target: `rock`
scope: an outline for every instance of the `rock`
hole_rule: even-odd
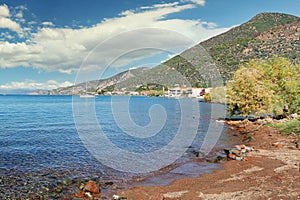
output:
[[[111,185],[115,184],[111,181],[107,181],[109,182],[106,182],[103,184],[107,185]]]
[[[54,192],[55,191],[57,193],[61,193],[62,191],[62,187],[57,186],[59,187],[55,188]]]
[[[241,151],[237,150],[238,149],[234,149],[230,152],[233,154],[237,156],[240,156],[241,155]]]
[[[254,136],[250,136],[246,138],[242,140],[242,141],[247,143],[255,139]]]
[[[80,190],[84,190],[85,184],[83,183],[81,183],[79,188]]]
[[[265,123],[272,123],[273,121],[274,120],[270,117],[268,117],[264,119]]]
[[[219,163],[221,161],[226,159],[226,157],[218,156],[216,158],[208,159],[205,161],[212,163]]]
[[[80,198],[84,198],[85,196],[85,192],[83,191],[78,192],[80,193],[75,194],[75,197]]]
[[[241,146],[239,145],[235,145],[235,147],[237,150],[241,150]]]
[[[62,183],[64,184],[62,185],[66,185],[65,186],[69,184],[68,180],[64,180]]]
[[[110,188],[113,190],[117,190],[119,188],[115,185]]]
[[[240,121],[226,121],[227,124],[232,126],[236,126],[240,124],[242,122]]]
[[[247,152],[254,151],[256,149],[254,147],[250,147],[246,146],[246,150]]]
[[[299,139],[298,141],[294,141],[295,147],[298,149],[300,149],[300,147],[299,142],[300,144]]]
[[[282,148],[284,146],[278,142],[274,142],[276,143],[272,143],[272,147],[273,146],[277,148]]]
[[[244,158],[236,156],[235,160],[240,161],[244,160],[242,159]]]
[[[89,199],[93,199],[93,197],[91,193],[89,192],[85,192],[85,197],[86,195]]]
[[[298,118],[298,114],[296,113],[293,114],[292,115],[291,113],[290,118],[294,119]]]
[[[100,188],[98,184],[96,182],[92,181],[88,181],[85,186],[84,189],[84,191],[90,192],[95,194],[99,194],[100,192]]]
[[[121,197],[117,195],[113,195],[113,200],[119,200],[120,198]]]
[[[253,151],[254,149],[253,147],[249,147],[245,145],[241,144],[243,145],[236,145],[235,148],[230,148],[224,149],[224,150],[226,154],[228,159],[229,158],[235,160],[241,161],[242,160],[248,160],[246,159],[247,153],[248,152]]]
[[[228,153],[228,158],[236,160],[234,159],[236,159],[236,155],[230,153],[229,155]]]
[[[112,199],[113,197],[113,200],[126,200],[128,198],[124,197],[120,197],[119,195],[113,195]],[[154,199],[153,198],[153,200],[154,200]]]

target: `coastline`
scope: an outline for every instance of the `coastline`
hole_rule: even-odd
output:
[[[231,128],[240,132],[236,136],[240,144],[244,144],[255,147],[255,151],[248,153],[247,161],[240,161],[232,160],[223,162],[221,169],[217,169],[212,173],[200,175],[198,178],[186,178],[173,181],[171,184],[164,186],[137,186],[121,191],[118,195],[129,200],[142,199],[162,200],[175,199],[191,200],[196,199],[289,199],[300,199],[300,149],[295,145],[295,141],[299,141],[299,136],[293,134],[285,135],[279,134],[277,129],[264,126],[260,124],[247,121],[235,123]],[[244,140],[252,135],[254,139],[248,142]]]
[[[238,132],[229,128],[225,123],[226,127],[219,140],[215,146],[209,154],[205,156],[198,156],[199,152],[196,151],[192,148],[187,151],[187,153],[189,156],[182,161],[176,162],[159,170],[160,171],[151,172],[148,174],[134,176],[127,180],[123,182],[116,182],[112,188],[106,188],[101,192],[102,198],[107,199],[111,199],[112,196],[131,189],[137,187],[165,187],[171,184],[175,181],[179,181],[183,179],[196,178],[202,175],[207,174],[213,173],[216,169],[221,169],[223,162],[219,160],[215,162],[215,158],[219,156],[226,156],[223,150],[224,148],[228,148],[234,145],[238,142],[236,135]]]
[[[89,181],[95,181],[101,189],[101,198],[97,193],[94,199],[112,199],[113,195],[117,194],[128,199],[165,199],[248,199],[266,199],[280,196],[281,199],[297,199],[300,193],[300,174],[299,170],[300,158],[299,150],[295,144],[296,139],[300,142],[299,137],[292,134],[288,135],[279,135],[277,129],[265,126],[261,123],[245,121],[226,121],[226,129],[212,152],[205,158],[197,157],[198,152],[191,148],[186,152],[190,156],[186,162],[176,163],[148,176],[135,177],[131,179],[121,176],[120,173],[103,174],[96,164],[87,170],[86,166],[77,165],[73,168],[47,168],[43,167],[33,170],[26,165],[33,161],[32,157],[25,157],[24,169],[17,168],[7,169],[3,167],[0,170],[0,183],[1,187],[0,196],[5,199],[87,199],[87,195],[80,193],[82,186]],[[255,147],[257,151],[253,151],[247,156],[248,161],[221,161],[217,164],[206,161],[213,161],[222,153],[224,148],[232,147],[237,144],[242,144]],[[243,140],[253,135],[255,139],[249,142]],[[12,156],[2,157],[3,164],[6,160]],[[209,165],[217,166],[205,171]],[[218,120],[218,123],[223,123],[223,120]],[[19,103],[25,101],[18,99]],[[17,156],[11,158],[18,160]],[[176,170],[177,174],[171,171]],[[185,176],[181,176],[182,171]]]

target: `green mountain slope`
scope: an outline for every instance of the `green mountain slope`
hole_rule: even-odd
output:
[[[300,18],[295,16],[277,13],[261,13],[242,25],[233,28],[227,32],[205,41],[185,51],[181,54],[148,71],[140,77],[135,77],[135,82],[130,79],[126,80],[126,83],[122,83],[122,87],[133,88],[131,83],[144,84],[155,81],[161,83],[163,82],[170,86],[177,82],[180,85],[183,77],[185,77],[187,82],[191,85],[210,86],[209,80],[215,76],[215,72],[211,69],[210,65],[214,62],[221,75],[224,82],[226,82],[232,78],[233,74],[239,66],[244,64],[253,59],[267,59],[273,56],[277,56],[289,58],[294,63],[299,63],[300,59]],[[178,76],[174,76],[174,71],[181,73],[181,77],[178,81]]]
[[[225,81],[231,79],[238,66],[244,64],[252,59],[266,59],[273,56],[279,56],[289,58],[294,63],[299,63],[300,55],[300,37],[299,33],[300,29],[300,18],[295,16],[285,14],[273,13],[263,13],[256,16],[246,23],[232,29],[226,33],[220,35],[198,44],[203,46],[210,54],[217,65]]]

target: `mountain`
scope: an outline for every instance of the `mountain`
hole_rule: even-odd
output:
[[[70,95],[77,95],[84,94],[87,86],[88,90],[88,92],[95,92],[97,88],[101,88],[102,89],[112,87],[113,89],[115,85],[128,79],[137,76],[139,76],[149,69],[145,68],[138,68],[136,69],[128,70],[124,72],[118,74],[112,77],[106,79],[98,80],[94,80],[74,85],[75,86],[64,87],[58,88],[51,91],[47,92],[47,94],[51,94]],[[45,94],[45,91],[40,93]]]
[[[239,66],[244,64],[253,59],[266,59],[273,56],[277,56],[289,58],[294,63],[299,63],[300,59],[300,18],[295,16],[277,13],[261,13],[242,25],[234,28],[227,32],[198,44],[203,46],[210,54],[218,67],[225,81],[230,80],[233,74]]]
[[[300,63],[300,18],[292,15],[277,13],[262,13],[257,15],[247,22],[239,26],[233,28],[227,32],[219,35],[200,43],[163,63],[151,69],[139,69],[127,71],[105,80],[99,80],[88,82],[88,87],[91,89],[101,88],[99,89],[118,89],[125,88],[128,90],[133,90],[142,85],[146,85],[150,83],[156,83],[169,86],[176,84],[187,85],[208,86],[211,84],[204,78],[214,78],[215,74],[210,65],[215,64],[225,82],[231,79],[234,73],[240,65],[246,64],[250,59],[267,59],[273,56],[277,56],[289,58],[294,63]],[[84,91],[85,87],[85,82],[78,85],[66,88],[62,88],[52,91],[53,94],[78,94]]]
[[[178,81],[178,76],[169,75],[174,71],[179,72],[192,85],[210,85],[202,78],[209,76],[214,77],[213,71],[210,72],[209,65],[214,61],[225,83],[231,79],[234,73],[240,65],[246,64],[250,59],[267,59],[273,56],[277,56],[289,58],[294,63],[300,63],[300,18],[292,15],[277,13],[262,13],[257,15],[247,22],[239,26],[233,28],[227,32],[219,35],[200,43],[197,45],[172,58],[144,74],[142,80],[150,80],[151,83],[156,78],[149,78],[156,74],[158,81],[170,83]],[[131,78],[125,81],[130,82]],[[122,87],[126,87],[125,83]],[[162,77],[162,80],[157,77]],[[137,79],[138,77],[133,78]]]

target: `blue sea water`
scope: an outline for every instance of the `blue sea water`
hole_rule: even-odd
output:
[[[115,121],[114,115],[110,108],[112,97],[101,96],[94,99],[80,99],[79,97],[65,96],[4,95],[0,97],[0,176],[4,169],[6,173],[13,172],[16,170],[23,172],[34,171],[58,170],[76,172],[84,174],[90,172],[107,175],[114,171],[100,162],[88,151],[76,129],[73,109],[74,103],[84,103],[84,101],[94,101],[95,107],[96,117],[103,131],[113,144],[120,148],[133,152],[145,153],[154,151],[161,148],[169,143],[174,137],[180,126],[180,106],[177,99],[173,99],[150,97],[131,97],[129,104],[130,115],[135,123],[140,126],[145,126],[152,121],[148,113],[151,106],[155,104],[163,106],[167,115],[167,119],[161,131],[156,135],[145,139],[132,137],[125,134]],[[211,104],[201,103],[196,102],[200,105],[200,116],[196,116],[200,123],[193,144],[194,146],[201,145],[211,119]],[[128,97],[115,97],[115,102]],[[218,105],[220,109],[224,109],[224,105]]]

